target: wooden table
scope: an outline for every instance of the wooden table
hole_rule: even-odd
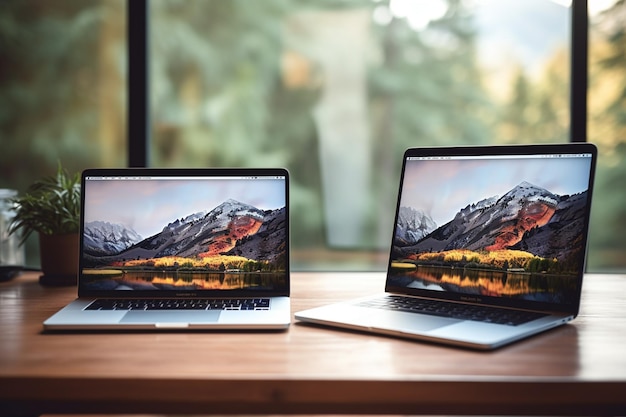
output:
[[[54,413],[258,414],[495,414],[626,415],[626,275],[587,275],[584,282],[582,313],[573,323],[493,352],[487,353],[295,323],[285,332],[112,333],[68,334],[43,334],[41,322],[75,296],[75,288],[45,288],[38,285],[36,272],[0,285],[0,416],[18,412],[29,414]],[[383,285],[383,273],[294,273],[292,277],[292,311],[380,291]]]

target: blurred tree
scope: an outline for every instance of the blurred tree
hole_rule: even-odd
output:
[[[534,124],[535,128],[534,137],[536,141],[549,143],[568,142],[571,124],[569,110],[570,101],[569,54],[565,48],[558,48],[547,62],[544,71],[538,81],[536,98],[537,104],[537,118]]]
[[[497,142],[514,144],[525,143],[552,143],[565,142],[569,140],[569,69],[565,50],[556,50],[537,76],[531,77],[521,65],[517,68],[513,81],[513,86],[509,98],[500,108],[498,115],[494,120],[494,129],[497,133]]]
[[[515,144],[521,141],[532,142],[534,138],[531,133],[532,123],[531,117],[535,103],[532,97],[532,86],[525,73],[523,68],[519,66],[515,77],[509,102],[503,106],[500,129],[500,138],[503,142]]]
[[[626,70],[626,1],[620,0],[599,16],[592,26],[590,72],[589,140],[598,145],[600,155],[596,179],[595,199],[592,211],[591,236],[589,270],[623,270],[626,264],[623,254],[626,250],[626,236],[622,231],[626,222],[626,195],[623,184],[626,178]]]
[[[0,157],[0,186],[23,189],[34,179],[46,173],[54,173],[59,159],[70,171],[77,171],[88,166],[119,164],[125,160],[123,152],[125,141],[123,113],[124,81],[117,59],[124,41],[125,25],[116,16],[122,12],[123,1],[85,0],[67,0],[60,2],[37,0],[5,0],[0,3],[0,49],[3,60],[0,70],[0,133],[4,149]]]

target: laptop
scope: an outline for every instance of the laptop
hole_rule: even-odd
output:
[[[485,350],[494,349],[569,322],[577,316],[584,270],[593,182],[597,155],[595,146],[587,142],[549,145],[410,148],[404,153],[398,199],[384,293],[298,312],[294,316],[299,321]]]
[[[43,322],[44,330],[82,330],[246,329],[287,329],[291,319],[290,305],[288,172],[283,168],[251,169],[170,169],[128,168],[124,169],[89,169],[82,172],[81,184],[80,249],[77,299]]]

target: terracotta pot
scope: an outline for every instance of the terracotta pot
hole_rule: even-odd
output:
[[[79,234],[47,235],[39,233],[39,238],[41,267],[43,274],[39,280],[40,284],[51,286],[77,285],[79,246]]]

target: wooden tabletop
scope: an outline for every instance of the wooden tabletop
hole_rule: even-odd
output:
[[[581,314],[572,323],[492,352],[481,352],[393,338],[293,323],[288,331],[268,332],[125,333],[42,334],[42,321],[75,297],[75,287],[48,288],[38,285],[36,273],[28,273],[8,283],[0,283],[0,416],[18,412],[34,413],[277,414],[493,414],[626,415],[626,275],[589,275],[585,277]],[[378,292],[383,288],[384,273],[293,273],[292,278],[292,311]]]

